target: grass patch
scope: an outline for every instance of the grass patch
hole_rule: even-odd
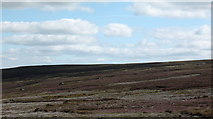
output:
[[[42,97],[45,99],[52,99],[65,98],[74,98],[79,97],[90,96],[94,94],[79,93],[81,94],[76,94],[62,95],[52,96],[48,96]]]
[[[175,94],[192,94],[192,92],[187,90],[178,90],[173,92]]]

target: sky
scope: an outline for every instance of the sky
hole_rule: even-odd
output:
[[[205,2],[138,2],[56,2],[3,2],[2,7],[2,38],[1,42],[2,51],[0,55],[2,62],[1,68],[5,68],[22,66],[35,65],[70,64],[112,64],[156,62],[188,60],[211,59],[211,3]]]

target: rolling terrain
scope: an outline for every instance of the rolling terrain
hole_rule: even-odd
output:
[[[212,65],[212,60],[198,60],[196,61],[161,62],[149,63],[127,64],[114,64],[92,65],[68,65],[34,66],[18,67],[16,68],[2,69],[2,95],[3,109],[2,113],[3,117],[211,117],[212,115],[212,105],[211,83],[212,77],[211,71]]]

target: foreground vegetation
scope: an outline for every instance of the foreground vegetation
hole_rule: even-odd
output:
[[[212,108],[211,107],[212,100],[211,89],[211,60],[202,60],[198,61],[167,62],[159,63],[133,64],[111,65],[70,65],[24,67],[8,69],[3,69],[3,117],[211,117]]]

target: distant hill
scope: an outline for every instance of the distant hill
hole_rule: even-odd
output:
[[[185,63],[190,64],[200,64],[205,63],[210,65],[212,60],[195,60],[193,61],[188,61],[168,62],[163,62],[143,63],[123,64],[107,64],[87,65],[51,65],[31,66],[25,66],[21,67],[13,68],[2,69],[2,77],[3,81],[8,81],[12,79],[15,80],[25,80],[26,78],[35,77],[40,77],[47,76],[52,77],[60,75],[74,76],[91,75],[101,73],[112,70],[125,69],[143,68],[152,67],[160,67],[167,66],[180,65],[184,65]]]

